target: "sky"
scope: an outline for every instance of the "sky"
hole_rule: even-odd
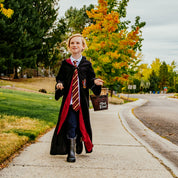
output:
[[[130,0],[127,7],[127,14],[126,19],[130,20],[132,25],[134,24],[136,16],[140,16],[142,21],[146,21],[146,26],[142,28],[142,32],[143,32],[142,36],[144,39],[142,49],[143,58],[142,63],[151,64],[157,57],[161,61],[165,61],[168,65],[174,60],[178,66],[178,0]],[[60,0],[59,3],[60,8],[59,11],[59,18],[64,15],[65,11],[71,7],[71,6],[75,7],[79,10],[84,5],[88,6],[90,4],[98,5],[98,0]]]

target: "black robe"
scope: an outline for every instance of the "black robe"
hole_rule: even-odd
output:
[[[81,61],[78,67],[77,66],[79,80],[80,90],[80,101],[79,118],[79,122],[77,132],[77,136],[82,138],[84,142],[86,153],[88,153],[92,152],[92,146],[93,148],[92,139],[92,131],[90,123],[89,108],[89,89],[91,89],[95,95],[99,95],[101,91],[101,86],[98,86],[94,84],[95,74],[91,64],[87,59],[83,56]],[[62,64],[58,74],[56,78],[56,83],[62,82],[64,87],[63,91],[59,89],[56,91],[55,98],[57,100],[62,96],[64,97],[63,98],[59,114],[58,122],[55,129],[51,144],[51,148],[50,153],[52,155],[60,154],[59,155],[67,154],[67,143],[66,130],[67,132],[66,125],[66,119],[68,112],[69,107],[71,98],[72,84],[72,79],[75,68],[72,64],[70,59],[67,59],[62,62]]]

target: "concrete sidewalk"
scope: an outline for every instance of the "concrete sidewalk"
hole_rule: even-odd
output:
[[[118,116],[118,111],[124,106],[120,105],[109,105],[109,109],[104,111],[99,111],[95,112],[91,109],[91,121],[93,132],[93,140],[94,146],[93,153],[87,154],[83,151],[82,155],[76,155],[76,163],[70,163],[66,162],[66,155],[62,156],[61,155],[53,156],[49,155],[50,145],[53,130],[40,138],[38,142],[29,146],[17,157],[13,161],[8,167],[0,171],[0,177],[5,178],[37,178],[52,178],[56,177],[63,178],[70,177],[75,178],[97,178],[104,177],[108,178],[112,177],[121,178],[168,178],[173,177],[169,171],[151,154],[147,150],[144,146],[125,130]]]

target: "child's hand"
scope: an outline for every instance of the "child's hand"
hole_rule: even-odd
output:
[[[58,89],[62,90],[64,88],[62,83],[58,83],[56,87]]]
[[[94,82],[96,85],[100,85],[103,86],[104,81],[101,79],[95,79]]]

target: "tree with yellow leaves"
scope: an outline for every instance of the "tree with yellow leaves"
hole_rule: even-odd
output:
[[[11,18],[12,14],[13,16],[14,11],[12,9],[8,9],[4,8],[4,5],[3,4],[4,0],[0,0],[0,12],[6,16],[6,17]]]
[[[96,8],[91,10],[92,11],[87,11],[87,15],[94,20],[95,23],[85,28],[83,32],[83,36],[87,39],[88,45],[88,49],[86,52],[86,56],[90,58],[97,76],[101,78],[105,81],[105,85],[112,91],[116,88],[118,84],[122,83],[128,80],[129,75],[134,71],[133,66],[139,61],[136,46],[139,40],[141,33],[140,35],[139,27],[136,27],[134,31],[133,28],[129,33],[127,29],[119,30],[118,28],[120,23],[119,14],[117,11],[111,10],[107,10],[109,9],[107,0],[99,0],[98,3],[99,4]]]

